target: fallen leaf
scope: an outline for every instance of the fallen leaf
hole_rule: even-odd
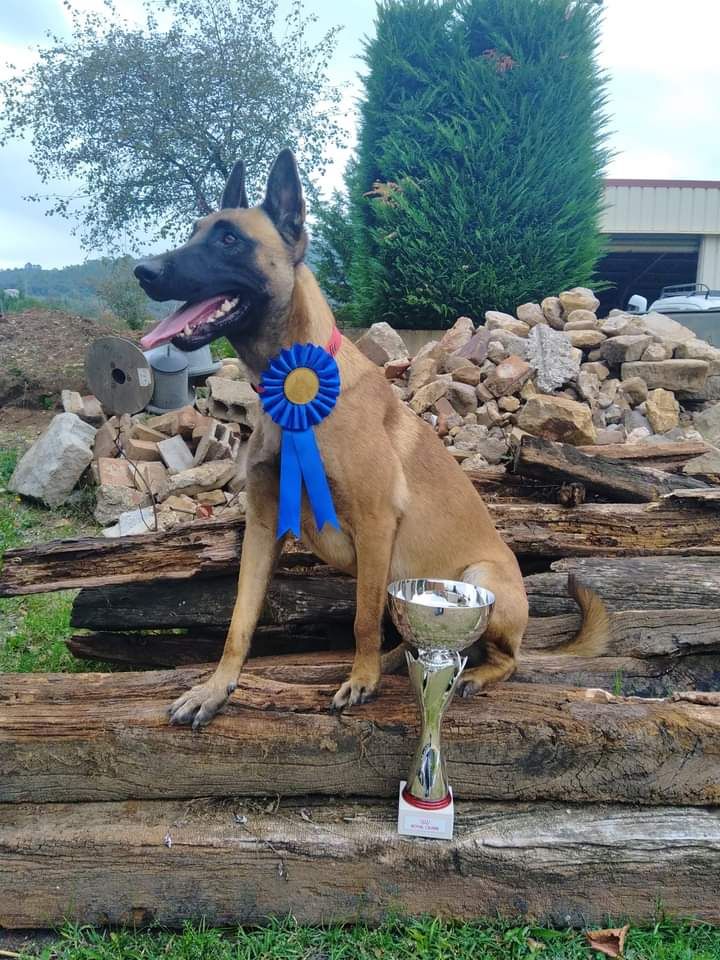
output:
[[[626,936],[629,930],[629,924],[621,928],[611,928],[586,932],[586,936],[590,948],[612,958],[617,958],[623,956],[624,945]]]

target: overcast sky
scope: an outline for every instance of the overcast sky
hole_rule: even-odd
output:
[[[607,172],[610,177],[700,179],[720,179],[720,124],[718,114],[718,91],[720,87],[720,2],[712,0],[606,0],[601,60],[610,75],[611,146],[617,153]],[[44,217],[42,205],[22,200],[24,195],[43,189],[27,159],[26,145],[16,142],[0,150],[0,266],[20,266],[29,261],[49,267],[82,261],[87,255],[99,255],[105,251],[83,251],[66,220]],[[0,72],[7,61],[21,65],[31,63],[33,45],[42,42],[45,31],[66,32],[69,23],[61,0],[0,0]],[[305,0],[306,9],[318,15],[322,29],[338,23],[344,26],[333,67],[333,79],[356,85],[361,38],[371,30],[376,0]],[[139,0],[117,0],[118,7],[130,17],[138,16]],[[345,157],[337,155],[332,180],[339,183]],[[75,0],[78,7],[99,6],[99,0]]]

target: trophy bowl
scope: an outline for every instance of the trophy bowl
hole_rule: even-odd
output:
[[[473,644],[485,632],[495,601],[494,595],[484,588],[460,581],[421,578],[398,580],[388,586],[390,614],[403,640],[425,654],[440,654],[445,659]]]
[[[417,649],[417,657],[406,651],[409,681],[419,706],[421,726],[419,741],[406,780],[401,782],[398,817],[398,831],[405,835],[448,839],[452,837],[454,813],[452,792],[447,779],[441,747],[441,724],[467,660],[459,654],[480,638],[487,627],[495,601],[493,592],[462,581],[423,578],[398,580],[388,586],[390,614],[404,642]]]

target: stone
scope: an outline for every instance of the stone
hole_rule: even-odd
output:
[[[711,376],[709,375],[700,391],[682,391],[681,396],[683,400],[702,402],[712,402],[720,400],[720,375]]]
[[[636,316],[620,313],[608,317],[600,321],[599,328],[607,337],[612,337],[626,335],[640,335],[646,332],[642,324],[641,319]]]
[[[185,442],[181,436],[177,435],[165,439],[157,444],[160,455],[170,474],[178,473],[189,468],[193,465],[193,455]]]
[[[606,339],[604,334],[598,330],[590,329],[569,329],[566,324],[565,332],[574,347],[583,350],[588,350],[597,347]]]
[[[567,291],[564,291],[559,294],[559,299],[564,311],[564,316],[566,320],[570,313],[576,310],[581,309],[595,312],[600,304],[599,300],[595,297],[592,291],[587,288],[581,287],[575,287]]]
[[[514,413],[520,408],[521,402],[519,398],[514,396],[502,396],[497,400],[499,409],[506,412]]]
[[[114,457],[118,457],[120,452],[118,444],[119,430],[119,422],[117,417],[113,416],[100,427],[96,432],[93,445],[93,457],[97,460],[101,458]]]
[[[434,380],[420,388],[409,401],[409,406],[415,413],[419,415],[430,409],[431,406],[439,399],[446,396],[452,380],[451,375],[440,375]]]
[[[488,330],[505,330],[518,336],[522,337],[526,337],[530,330],[530,326],[517,318],[510,315],[496,311],[485,311],[485,328]]]
[[[163,501],[173,494],[185,494],[189,496],[193,496],[203,491],[223,487],[235,476],[236,466],[235,462],[223,460],[208,462],[173,475],[169,476],[166,484],[160,494],[160,499]]]
[[[468,384],[456,382],[452,382],[448,387],[446,396],[448,400],[453,407],[461,416],[477,410],[478,400],[474,386]]]
[[[665,389],[659,388],[653,390],[648,393],[646,404],[647,417],[654,432],[659,433],[665,433],[679,425],[679,405],[673,393]]]
[[[164,501],[163,506],[185,515],[195,516],[197,508],[197,502],[190,497],[184,494],[178,495],[171,495]]]
[[[151,418],[145,421],[145,426],[166,436],[175,435],[178,431],[178,411],[171,411]]]
[[[621,391],[631,405],[636,406],[647,400],[648,394],[648,387],[644,380],[639,377],[632,377],[621,383]]]
[[[599,323],[597,316],[594,312],[586,309],[575,309],[568,314],[565,321],[565,329],[599,329]]]
[[[156,511],[151,505],[141,508],[125,512],[121,514],[117,523],[112,526],[105,528],[102,532],[103,536],[112,538],[154,532],[156,528]]]
[[[239,365],[227,363],[229,364],[223,364],[220,369],[215,372],[214,376],[224,379],[235,380],[243,379],[243,377]]]
[[[597,429],[596,444],[601,445],[620,443],[625,442],[626,434],[624,427],[618,426]]]
[[[539,303],[529,302],[517,306],[516,313],[517,318],[531,328],[540,323],[544,324],[548,322]]]
[[[588,402],[598,398],[600,391],[600,381],[596,374],[581,369],[577,379],[577,388],[579,396],[584,400]]]
[[[623,380],[638,376],[642,378],[650,389],[661,388],[675,392],[680,391],[698,391],[703,388],[707,376],[708,362],[701,360],[690,360],[673,359],[660,362],[647,362],[643,361],[622,363],[621,376]]]
[[[651,343],[651,337],[644,335],[637,336],[618,336],[606,339],[598,348],[601,358],[610,366],[618,366],[623,363],[639,360],[646,347]]]
[[[132,425],[131,436],[135,439],[149,441],[156,443],[166,439],[166,435],[160,431],[152,428],[145,423],[139,422]]]
[[[675,347],[682,343],[696,338],[696,333],[672,318],[660,313],[652,312],[642,316],[642,322],[645,330],[657,340]]]
[[[637,409],[633,410],[629,410],[624,412],[622,420],[624,427],[629,435],[634,430],[640,428],[646,429],[649,434],[653,432],[651,422]]]
[[[440,342],[433,340],[434,341],[429,341],[422,347],[418,351],[412,360],[415,362],[427,356],[440,360],[445,357],[446,353],[440,346]]]
[[[710,477],[717,483],[720,478],[720,450],[714,449],[687,462],[683,468],[683,473],[690,476]]]
[[[128,459],[136,462],[143,461],[157,461],[161,460],[158,444],[152,441],[138,440],[130,436],[124,445],[124,451]]]
[[[480,381],[482,375],[480,369],[468,361],[466,365],[456,369],[452,373],[452,380],[463,384],[468,384],[475,387]]]
[[[525,382],[530,378],[534,371],[532,366],[528,362],[517,356],[511,356],[499,363],[495,369],[485,380],[485,387],[496,397],[507,396],[517,393]]]
[[[456,356],[467,359],[471,362],[479,366],[484,362],[487,356],[487,349],[489,341],[494,338],[491,332],[482,326],[465,345],[456,352]]]
[[[561,397],[538,395],[529,399],[517,416],[516,422],[518,427],[530,434],[577,445],[594,443],[596,438],[596,429],[592,421],[591,411],[587,405]],[[538,326],[534,328],[534,332],[542,328]]]
[[[97,488],[96,497],[96,507],[94,513],[95,520],[103,526],[119,520],[121,514],[151,504],[152,500],[150,495],[133,487],[106,485],[102,484]]]
[[[716,403],[700,412],[695,414],[694,419],[694,427],[706,441],[716,447],[720,447],[720,403]]]
[[[553,329],[562,330],[564,325],[564,313],[562,303],[558,297],[551,296],[544,298],[541,302],[541,308],[544,316],[547,322]]]
[[[679,344],[674,351],[674,357],[678,359],[697,359],[704,360],[709,364],[708,373],[709,377],[720,375],[720,349],[719,349],[700,339],[692,339]]]
[[[135,486],[134,477],[135,471],[127,459],[115,458],[99,458],[97,461],[97,476],[99,485],[112,486],[123,486],[134,488]]]
[[[489,462],[479,453],[467,457],[462,460],[461,467],[465,472],[471,473],[477,471],[484,470],[489,467]]]
[[[503,438],[489,436],[478,444],[477,453],[483,457],[488,463],[492,465],[500,463],[502,459],[507,456],[509,449],[507,441]]]
[[[406,345],[398,333],[387,322],[374,323],[356,342],[355,346],[369,359],[379,366],[383,366],[390,361],[407,358],[408,352]]]
[[[453,446],[460,452],[472,453],[478,450],[480,444],[488,438],[488,428],[484,425],[464,425],[458,429],[453,438]]]
[[[104,423],[106,418],[100,401],[93,395],[88,395],[82,398],[82,412],[79,414],[82,419],[93,426],[98,427]]]
[[[158,495],[163,488],[168,476],[168,472],[163,463],[157,462],[146,462],[137,464],[133,474],[134,485],[140,491],[149,493],[154,497]]]
[[[415,360],[410,368],[407,384],[408,391],[411,396],[423,387],[435,380],[439,373],[439,363],[437,359],[431,356],[426,356]]]
[[[445,354],[442,361],[442,368],[441,372],[449,373],[453,373],[457,370],[472,365],[471,361],[466,358],[453,354]]]
[[[439,342],[440,348],[448,353],[454,353],[466,345],[474,335],[475,329],[473,321],[469,318],[464,316],[458,318],[453,325],[444,334]]]
[[[200,503],[212,506],[224,505],[226,501],[224,492],[220,489],[215,489],[208,491],[202,491],[197,494],[197,501]]]
[[[61,413],[54,417],[47,429],[31,446],[19,461],[8,483],[7,489],[11,492],[42,501],[48,506],[55,507],[65,502],[92,459],[92,446],[96,430],[73,413]]]
[[[257,424],[261,414],[259,398],[248,381],[229,381],[209,376],[207,383],[209,390],[209,411],[211,416],[218,420],[235,422],[252,430]]]
[[[531,331],[528,337],[528,346],[526,358],[536,371],[534,381],[538,390],[548,393],[563,386],[563,384],[576,378],[579,372],[580,364],[569,337],[562,332],[553,329],[547,325],[538,324]]]
[[[582,364],[580,370],[592,374],[596,376],[601,383],[609,377],[609,370],[606,364],[599,361],[594,362],[589,362]]]
[[[648,439],[651,435],[650,429],[643,426],[641,426],[634,429],[626,435],[626,442],[629,444],[638,443]]]
[[[484,426],[488,428],[502,423],[506,419],[506,415],[502,414],[499,409],[497,401],[493,400],[489,400],[479,407],[477,413],[478,425]]]
[[[659,342],[653,342],[648,345],[640,358],[643,361],[651,361],[660,362],[669,359],[673,356],[673,351],[671,347]]]
[[[497,340],[491,340],[487,349],[487,358],[496,364],[507,358],[510,354],[509,350],[505,347],[501,341]]]
[[[505,355],[502,359],[508,356],[512,355],[527,359],[528,345],[528,339],[524,338],[505,330],[498,329],[490,332],[492,341],[501,343],[504,349]],[[489,345],[488,346],[488,358],[490,358]]]
[[[65,389],[61,390],[61,402],[64,412],[82,416],[83,410],[83,399],[79,392]]]
[[[385,365],[384,370],[385,378],[391,380],[398,379],[404,376],[411,364],[410,358],[390,361]]]

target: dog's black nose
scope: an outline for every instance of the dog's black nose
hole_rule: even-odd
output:
[[[134,270],[134,274],[138,280],[142,282],[151,283],[157,280],[162,272],[162,264],[159,260],[153,259],[147,259],[139,262]]]

